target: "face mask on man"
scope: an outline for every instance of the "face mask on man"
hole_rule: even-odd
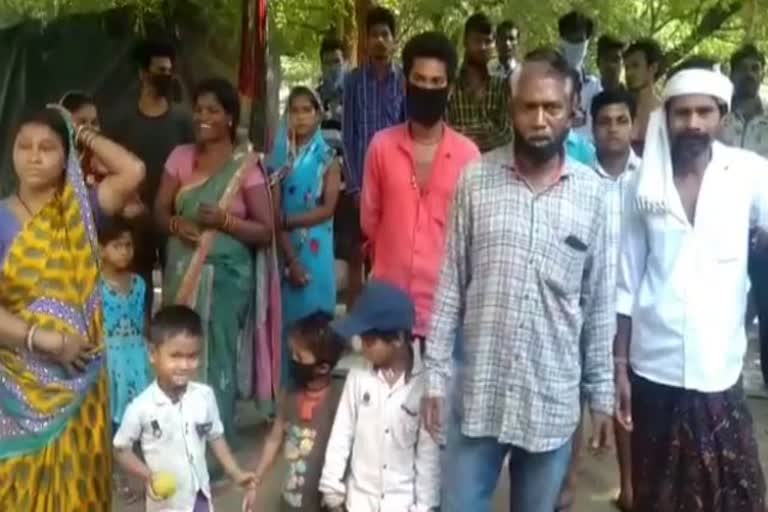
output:
[[[161,73],[154,73],[150,75],[150,80],[155,90],[159,96],[164,97],[169,97],[173,91],[174,79],[172,75],[165,74]]]
[[[589,43],[588,39],[578,43],[574,43],[564,40],[561,41],[561,48],[564,57],[570,66],[576,69],[582,69],[587,53]]]
[[[409,118],[413,121],[426,126],[433,126],[442,119],[445,112],[448,100],[448,87],[433,89],[424,88],[413,84],[409,82],[406,89],[406,110]]]

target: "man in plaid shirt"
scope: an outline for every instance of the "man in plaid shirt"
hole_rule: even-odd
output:
[[[509,99],[509,83],[507,78],[491,74],[488,69],[494,45],[493,26],[488,17],[482,13],[476,13],[466,20],[464,38],[465,58],[447,108],[447,121],[450,126],[474,142],[483,153],[508,144],[512,137],[509,125],[508,103]]]
[[[487,154],[467,168],[458,185],[447,236],[447,245],[426,346],[428,386],[423,412],[427,426],[435,436],[441,437],[443,422],[447,428],[442,507],[443,512],[489,511],[491,498],[505,458],[509,454],[511,509],[529,512],[553,512],[569,465],[573,435],[579,422],[582,395],[592,412],[592,448],[603,449],[611,443],[614,398],[612,344],[615,329],[614,290],[609,268],[613,253],[607,246],[606,181],[593,170],[564,156],[564,143],[571,123],[573,94],[567,63],[555,50],[541,50],[528,55],[512,89],[514,153],[509,145]],[[455,376],[452,355],[458,330],[464,334]]]

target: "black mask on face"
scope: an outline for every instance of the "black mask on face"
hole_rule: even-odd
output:
[[[529,142],[516,131],[514,137],[514,149],[515,153],[524,155],[536,162],[546,162],[552,158],[564,149],[564,144],[568,134],[567,130],[544,144],[534,144]]]
[[[152,84],[159,96],[166,97],[170,96],[173,89],[174,82],[173,76],[165,74],[158,73],[154,73],[150,75],[150,80]]]
[[[423,88],[407,82],[406,95],[406,108],[408,116],[412,121],[429,127],[434,125],[441,120],[445,112],[448,99],[448,88],[434,89]]]
[[[315,379],[324,375],[316,370],[320,365],[316,363],[308,364],[301,363],[291,358],[290,364],[291,368],[290,369],[291,375],[299,388],[305,388],[307,384]]]

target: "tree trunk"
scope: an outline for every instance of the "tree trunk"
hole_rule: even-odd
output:
[[[341,36],[346,51],[346,55],[351,66],[356,65],[357,49],[357,27],[355,17],[355,10],[356,6],[354,0],[343,0],[343,6],[342,19],[340,24]]]
[[[691,33],[678,45],[667,53],[667,65],[671,66],[680,61],[694,49],[699,44],[704,40],[712,35],[724,25],[733,16],[745,7],[746,0],[725,0],[707,9],[704,13],[700,21]]]
[[[373,0],[355,0],[355,14],[357,29],[357,46],[356,57],[358,63],[362,63],[366,57],[365,53],[366,51],[366,19],[368,12],[373,5]]]

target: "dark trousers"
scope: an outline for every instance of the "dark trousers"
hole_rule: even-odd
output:
[[[761,367],[764,383],[768,384],[768,256],[764,254],[760,255],[751,250],[749,257],[748,269],[752,287],[752,291],[755,307],[758,317],[759,327],[760,355]]]

